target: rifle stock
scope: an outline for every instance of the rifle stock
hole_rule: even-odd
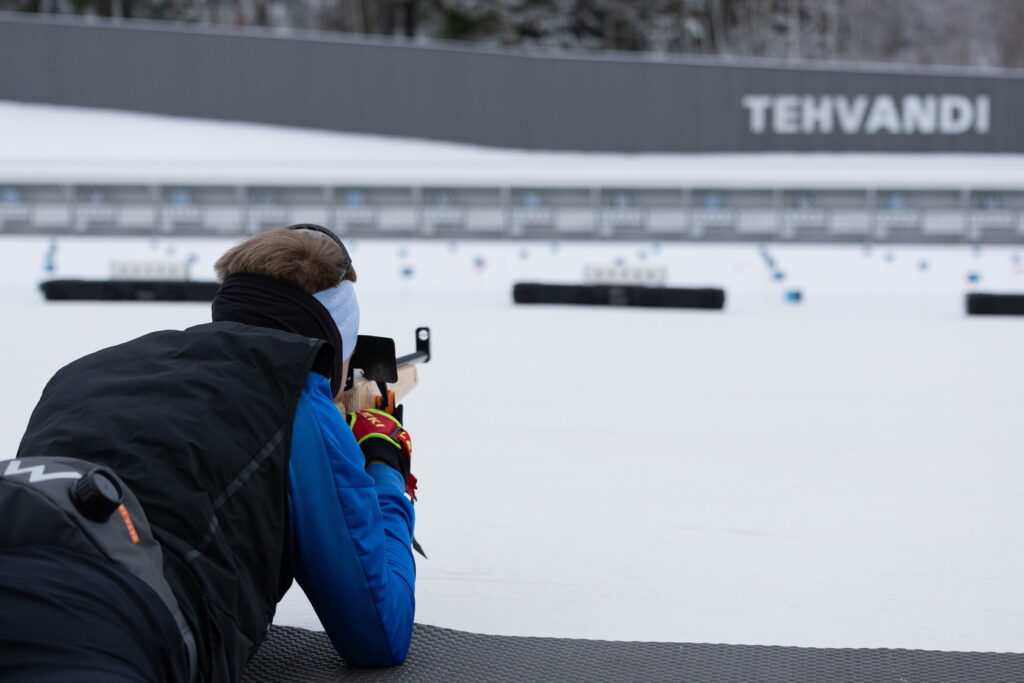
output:
[[[378,400],[382,395],[376,383],[367,379],[363,379],[354,383],[352,387],[342,393],[340,398],[335,401],[341,411],[346,413],[364,409],[378,408]],[[416,367],[413,363],[398,367],[398,381],[394,383],[387,383],[386,387],[391,395],[392,405],[399,403],[418,385],[418,375]]]
[[[417,364],[431,359],[429,327],[418,327],[416,331],[416,351],[398,358],[395,357],[393,340],[385,338],[360,336],[351,360],[347,388],[335,402],[343,413],[372,408],[382,408],[388,412],[395,412],[396,407],[418,384]],[[382,402],[382,387],[387,393],[387,400]],[[399,411],[396,415],[401,420]]]

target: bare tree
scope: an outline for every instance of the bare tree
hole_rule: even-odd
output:
[[[493,44],[761,56],[914,62],[928,64],[1024,65],[1024,0],[901,0],[892,3],[875,0],[0,0],[0,10],[164,19],[214,24],[257,25],[374,34],[441,38]]]

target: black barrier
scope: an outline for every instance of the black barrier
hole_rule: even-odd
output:
[[[217,282],[158,281],[121,281],[55,280],[41,283],[40,287],[47,300],[108,301],[212,301],[219,287]]]
[[[709,309],[723,309],[725,301],[725,290],[714,288],[684,288],[652,287],[633,285],[562,285],[531,283],[516,283],[513,289],[513,301],[522,304],[564,304]]]
[[[509,50],[312,33],[193,26],[141,21],[6,13],[0,15],[0,99],[97,107],[444,140],[503,147],[625,152],[859,151],[1024,153],[1024,127],[1019,125],[1024,99],[1023,72],[1010,70],[802,63],[766,60],[594,52]]]
[[[1024,315],[1024,294],[1007,294],[971,293],[966,296],[966,306],[968,315]]]

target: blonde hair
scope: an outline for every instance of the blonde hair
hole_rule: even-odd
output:
[[[327,236],[310,230],[279,229],[256,235],[231,248],[217,260],[214,266],[218,280],[222,281],[231,274],[244,273],[264,275],[298,287],[311,294],[334,287],[344,280],[356,281],[357,277],[347,250],[343,247],[339,249],[338,245]]]

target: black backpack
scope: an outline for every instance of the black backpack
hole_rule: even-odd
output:
[[[57,546],[106,559],[139,579],[155,591],[175,619],[189,658],[191,678],[196,679],[196,646],[194,636],[164,575],[162,549],[155,539],[140,503],[124,482],[111,470],[79,459],[63,457],[24,457],[0,462],[0,516],[5,521],[0,530],[0,549],[34,546]]]

